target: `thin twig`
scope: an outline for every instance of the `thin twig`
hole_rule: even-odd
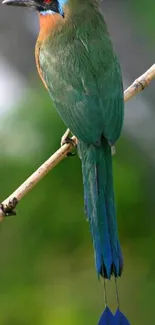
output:
[[[142,75],[137,79],[136,79],[130,87],[125,90],[124,95],[124,99],[125,103],[127,101],[146,88],[155,77],[155,64],[154,64]]]
[[[14,215],[16,214],[14,210],[19,201],[39,182],[42,178],[62,160],[64,159],[68,152],[70,152],[74,145],[70,144],[65,144],[60,148],[47,160],[23,183],[6,199],[0,204],[0,221],[2,221],[5,216],[9,216]],[[74,140],[76,139],[73,135],[72,139]]]
[[[71,144],[65,144],[59,149],[45,162],[16,190],[6,199],[0,204],[0,221],[2,221],[6,216],[15,215],[16,213],[14,210],[19,201],[46,175],[51,170],[62,160],[66,157],[67,153],[71,151],[73,149],[73,145]],[[155,78],[155,64],[141,76],[137,79],[134,82],[124,93],[124,99],[125,103],[127,101],[143,90],[144,90],[144,88],[148,86],[151,81]],[[71,138],[74,140],[77,138],[73,137]]]

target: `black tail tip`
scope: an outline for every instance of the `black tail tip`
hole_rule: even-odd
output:
[[[108,271],[104,263],[103,262],[102,268],[101,266],[100,274],[103,278],[110,279],[111,276],[114,275],[114,277],[120,277],[122,273],[123,269],[123,265],[121,264],[120,263],[118,270],[113,262],[111,265],[110,272],[108,272]]]

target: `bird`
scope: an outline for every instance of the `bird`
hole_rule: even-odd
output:
[[[84,192],[84,204],[86,217],[89,222],[94,251],[95,265],[98,278],[104,280],[104,294],[105,308],[97,325],[129,325],[129,322],[120,310],[119,298],[117,286],[117,278],[121,276],[124,262],[118,234],[113,178],[111,147],[115,145],[122,132],[124,117],[124,104],[123,85],[121,67],[113,46],[104,17],[101,11],[99,0],[4,0],[3,4],[32,8],[38,12],[40,27],[35,49],[36,66],[44,85],[48,91],[58,113],[68,129],[65,141],[73,141],[68,137],[69,131],[76,137],[77,150],[81,160]],[[109,280],[114,277],[116,285],[117,309],[114,315],[108,307],[105,279]]]

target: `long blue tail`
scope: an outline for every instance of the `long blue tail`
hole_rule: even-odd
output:
[[[80,141],[78,145],[79,155],[82,161],[82,167],[84,190],[85,211],[90,224],[90,228],[92,237],[95,255],[95,261],[97,273],[105,278],[111,279],[110,278],[112,274],[116,277],[120,276],[123,268],[123,260],[120,246],[118,236],[117,224],[114,197],[113,179],[112,172],[112,165],[111,148],[106,139],[102,139],[101,146],[97,147],[85,143]],[[106,299],[105,300],[105,309],[99,321],[98,325],[130,325],[127,319],[120,310],[119,305],[119,301],[117,301],[118,307],[114,316],[108,307]]]
[[[113,179],[112,172],[112,165],[111,148],[107,141],[103,138],[100,148],[80,141],[78,145],[79,155],[82,161],[82,167],[84,190],[85,209],[90,225],[95,255],[95,261],[97,274],[109,279],[113,273],[117,277],[121,275],[123,264],[123,260],[120,246],[118,238],[115,204],[114,199]]]

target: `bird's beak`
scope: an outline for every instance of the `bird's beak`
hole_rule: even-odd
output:
[[[36,5],[35,2],[36,1],[30,0],[5,0],[1,3],[3,4],[15,6],[31,7],[34,7]]]

